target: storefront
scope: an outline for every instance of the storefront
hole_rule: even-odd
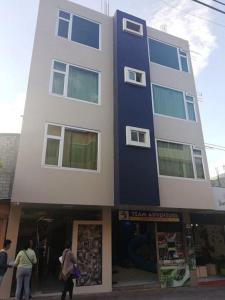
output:
[[[62,208],[59,206],[37,206],[35,207],[26,207],[22,208],[17,247],[17,252],[22,249],[25,241],[32,239],[34,244],[33,247],[37,255],[38,261],[33,273],[32,284],[32,291],[33,295],[45,295],[49,294],[60,293],[62,289],[62,285],[59,279],[60,265],[59,258],[62,254],[64,247],[66,241],[72,241],[72,249],[76,257],[81,273],[81,277],[76,286],[75,293],[84,293],[100,291],[111,291],[111,278],[108,274],[111,270],[111,241],[108,232],[111,232],[111,210],[108,208],[98,208],[88,209],[84,207],[66,207]],[[15,286],[16,282],[14,273],[11,291],[11,296],[15,295]]]
[[[212,214],[191,214],[191,225],[194,239],[197,270],[198,283],[201,285],[225,285],[225,214],[223,213],[216,212]]]
[[[7,226],[7,224],[9,213],[10,208],[9,204],[0,204],[0,249],[2,249],[4,240],[5,238]]]
[[[183,222],[182,214],[180,213],[165,211],[148,211],[126,210],[118,210],[113,213],[112,223],[113,263],[113,286],[140,285],[154,285],[164,287],[174,287],[183,286],[189,283],[191,275],[190,269],[192,269],[193,262],[190,258],[192,237]]]

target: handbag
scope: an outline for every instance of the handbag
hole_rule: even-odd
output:
[[[79,267],[76,265],[73,266],[72,275],[74,279],[79,279],[81,275]]]

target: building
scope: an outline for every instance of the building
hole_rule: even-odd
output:
[[[0,249],[3,245],[3,241],[5,237],[8,218],[10,206],[10,202],[13,182],[16,164],[16,160],[18,151],[19,143],[19,134],[13,134],[1,133],[0,136]]]
[[[150,283],[163,286],[182,286],[190,278],[193,282],[196,277],[196,261],[194,251],[192,227],[198,225],[199,212],[210,212],[214,208],[195,85],[188,42],[160,31],[147,27],[144,20],[120,11],[111,17],[64,0],[47,1],[41,0],[39,9],[23,124],[16,170],[7,236],[15,242],[9,256],[14,257],[25,238],[33,238],[39,259],[37,279],[32,287],[36,292],[45,294],[60,291],[58,282],[59,258],[66,239],[72,239],[73,249],[77,256],[82,275],[75,292],[80,293],[112,291],[112,286],[140,283]],[[8,272],[0,294],[6,298],[14,292],[12,273]]]

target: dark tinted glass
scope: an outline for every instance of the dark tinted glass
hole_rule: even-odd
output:
[[[99,24],[90,21],[79,17],[77,16],[73,16],[72,33],[71,39],[74,41],[93,47],[98,49],[99,47]]]
[[[182,71],[187,72],[188,72],[188,68],[187,57],[185,57],[181,56],[180,59],[181,59],[181,63]]]
[[[155,40],[149,39],[149,43],[150,59],[153,62],[169,67],[179,70],[179,64],[177,52],[177,48],[165,44]]]
[[[69,26],[69,22],[61,19],[59,19],[58,32],[58,36],[65,37],[63,38],[68,38],[68,32]]]
[[[59,11],[59,17],[69,20],[70,18],[70,13],[68,13],[64,11]]]
[[[127,21],[127,23],[126,24],[128,29],[138,32],[140,32],[140,25],[136,24],[132,22]]]

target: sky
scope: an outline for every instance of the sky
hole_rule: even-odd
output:
[[[199,105],[205,142],[207,143],[225,146],[225,99],[224,95],[225,45],[225,22],[224,15],[189,0],[110,0],[109,11],[110,15],[114,15],[116,9],[118,9],[135,15],[146,20],[148,25],[157,29],[162,29],[173,35],[186,39],[190,42],[190,46],[197,90],[199,97]],[[37,0],[9,0],[1,2],[0,19],[0,132],[21,132],[22,117],[25,101],[32,51],[39,1]],[[211,174],[214,175],[216,164],[225,163],[225,151],[211,150],[207,150],[207,155]],[[74,0],[71,1],[96,10],[101,11],[101,3],[105,0]],[[203,0],[205,3],[213,5],[225,11],[225,6],[220,5],[211,0]]]

